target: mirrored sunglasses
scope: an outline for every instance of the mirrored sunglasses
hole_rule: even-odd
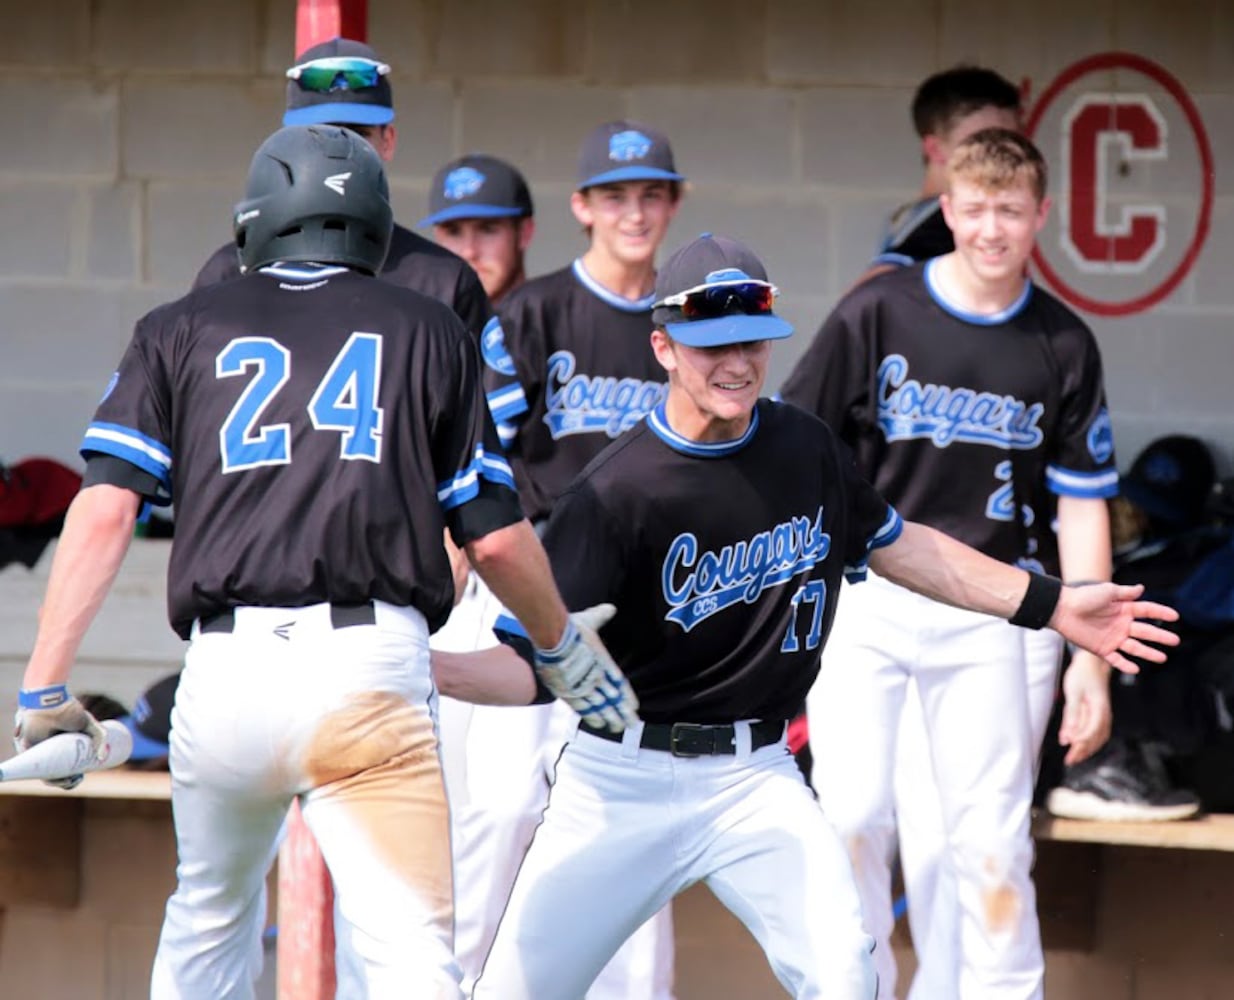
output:
[[[770,283],[753,280],[735,281],[698,286],[667,297],[656,303],[654,307],[679,307],[685,320],[710,319],[734,314],[763,315],[771,312],[780,290]]]
[[[297,81],[303,89],[324,93],[343,90],[355,90],[376,87],[382,76],[390,72],[390,65],[360,57],[330,57],[310,61],[290,68],[286,73],[287,78]]]

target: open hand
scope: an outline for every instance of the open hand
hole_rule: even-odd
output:
[[[1050,625],[1074,644],[1090,651],[1125,673],[1137,674],[1140,668],[1126,657],[1132,656],[1154,663],[1164,662],[1168,654],[1147,643],[1176,647],[1179,641],[1178,635],[1151,622],[1175,622],[1180,615],[1173,608],[1154,602],[1139,600],[1144,590],[1142,585],[1127,586],[1109,583],[1064,587]]]

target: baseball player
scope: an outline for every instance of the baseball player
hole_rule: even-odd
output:
[[[1075,582],[1109,579],[1110,557],[1106,498],[1118,490],[1097,345],[1085,323],[1025,277],[1025,265],[1048,208],[1045,163],[1030,142],[1008,129],[986,129],[960,143],[948,164],[948,187],[939,202],[956,239],[953,253],[870,280],[840,302],[783,387],[781,395],[824,418],[856,452],[859,469],[906,515],[954,534],[987,554],[1032,568],[1060,559],[1064,577]],[[957,967],[940,970],[954,997],[1040,997],[1042,959],[1032,883],[1029,826],[1033,771],[1041,733],[1032,732],[1027,666],[1034,649],[1019,631],[997,628],[980,616],[943,611],[885,580],[876,579],[845,600],[824,671],[809,700],[816,783],[824,809],[852,850],[868,926],[879,942],[881,996],[893,997],[895,969],[889,947],[893,761],[906,684],[915,680],[946,839],[945,866],[956,877],[958,946],[946,949]],[[1055,537],[1035,499],[1048,489],[1057,499],[1057,552],[1047,552]],[[1012,671],[990,672],[989,662],[1007,663]],[[1046,667],[1058,664],[1055,646]],[[912,840],[902,828],[905,854]]]
[[[685,177],[677,171],[668,138],[658,130],[639,122],[615,121],[600,125],[585,137],[580,151],[578,187],[571,197],[571,212],[589,234],[589,248],[568,267],[524,283],[508,295],[481,338],[489,405],[511,458],[525,511],[534,524],[545,521],[556,499],[589,460],[644,417],[665,395],[664,373],[649,347],[656,253],[675,214]],[[477,975],[526,845],[544,808],[552,766],[574,720],[559,707],[508,714],[499,725],[487,726],[467,741],[469,766],[500,753],[502,770],[471,771],[471,800],[495,811],[484,822],[501,826],[505,834],[489,831],[505,847],[488,851],[488,906],[480,928],[465,927],[460,944],[475,943],[462,960],[467,975]],[[589,990],[588,1000],[672,1000],[673,939],[670,909],[665,909],[639,931]],[[521,781],[512,771],[530,764],[538,778]]]
[[[955,886],[943,861],[946,837],[915,684],[909,684],[897,742],[895,773],[895,803],[900,862],[908,902],[908,916],[918,960],[909,1000],[956,996]],[[912,120],[920,139],[923,174],[921,198],[898,210],[890,219],[877,256],[863,278],[951,252],[955,244],[938,202],[946,186],[946,162],[957,144],[985,126],[1018,129],[1021,111],[1018,88],[991,69],[960,65],[927,78],[920,86],[912,103]],[[1109,673],[1102,660],[1077,650],[1064,678],[1065,706],[1059,741],[1068,746],[1067,761],[1076,763],[1090,756],[1107,739],[1112,718],[1104,682]],[[1041,747],[1057,691],[1061,645],[1055,633],[1024,632],[1032,746]],[[1040,516],[1030,530],[1043,532],[1035,558],[1036,568],[1058,574],[1057,544],[1051,530],[1054,499],[1043,485],[1031,504]]]
[[[556,499],[579,471],[611,441],[640,421],[664,397],[664,377],[648,345],[655,276],[655,255],[676,212],[685,176],[677,172],[667,136],[652,127],[628,120],[601,124],[584,139],[580,154],[578,188],[571,197],[571,212],[589,234],[589,249],[570,266],[525,283],[502,304],[497,325],[487,330],[484,338],[485,382],[491,411],[510,453],[525,511],[533,523],[547,518]]]
[[[464,994],[469,994],[487,952],[518,867],[544,806],[545,788],[552,762],[550,733],[561,708],[550,703],[516,711],[443,696],[438,709],[444,778],[451,806],[451,839],[456,907],[455,955],[462,969]],[[454,251],[476,270],[495,304],[525,280],[524,253],[534,233],[533,201],[520,171],[497,158],[475,153],[446,163],[435,175],[430,192],[430,214],[419,224],[431,226],[435,240]],[[468,570],[465,556],[446,541],[460,571],[457,592],[460,598],[446,625],[431,638],[433,652],[466,652],[495,645],[492,629],[501,605],[479,577]],[[438,678],[442,692],[452,689],[449,675]]]
[[[923,180],[919,198],[898,208],[888,220],[876,257],[865,277],[948,253],[954,248],[952,234],[942,214],[938,197],[946,190],[946,166],[956,145],[973,133],[989,126],[1018,130],[1022,108],[1018,88],[994,71],[976,66],[958,66],[929,77],[919,86],[911,106],[912,121],[921,142]]]
[[[244,278],[198,290],[143,317],[84,437],[86,472],[54,559],[33,653],[24,676],[14,738],[22,749],[62,730],[97,733],[97,726],[65,687],[75,653],[121,564],[141,504],[177,502],[177,528],[169,564],[169,618],[189,644],[172,715],[170,770],[179,859],[177,889],[168,904],[152,977],[153,998],[250,998],[260,965],[265,879],[288,806],[297,797],[335,880],[344,935],[363,960],[366,997],[461,997],[458,968],[451,952],[452,910],[447,811],[437,754],[427,636],[445,620],[452,600],[452,576],[440,538],[446,526],[496,593],[529,614],[543,683],[592,717],[618,729],[636,717],[622,677],[601,649],[586,645],[556,592],[543,551],[522,514],[480,390],[478,351],[455,315],[441,303],[375,278],[390,240],[391,214],[382,163],[370,145],[342,128],[294,126],[275,132],[256,153],[234,221]]]
[[[369,45],[349,39],[334,38],[304,50],[287,72],[288,80],[284,125],[333,124],[343,126],[368,140],[387,164],[393,160],[398,140],[389,74],[390,68]],[[476,274],[452,252],[395,223],[387,257],[379,274],[384,280],[419,292],[449,305],[477,338],[491,315],[491,308]],[[197,275],[193,288],[233,279],[240,274],[235,244],[228,244],[215,251]]]
[[[874,969],[850,868],[840,840],[825,820],[786,747],[785,726],[812,681],[830,628],[842,573],[859,580],[866,568],[944,602],[1038,627],[1047,623],[1129,667],[1121,653],[1145,650],[1144,639],[1170,643],[1171,635],[1130,615],[1157,615],[1157,605],[1136,601],[1140,588],[1073,587],[995,561],[925,525],[906,523],[857,472],[850,453],[823,422],[791,405],[759,400],[773,341],[792,332],[772,311],[775,290],[753,252],[733,240],[705,235],[672,255],[657,279],[653,349],[670,377],[667,398],[638,426],[599,455],[557,502],[544,538],[567,604],[584,607],[593,625],[616,611],[603,633],[639,698],[641,720],[617,737],[582,723],[561,756],[543,822],[536,833],[474,994],[475,1000],[568,1000],[578,997],[627,934],[689,884],[703,880],[758,939],[785,991],[798,998],[869,1000],[876,992]],[[518,646],[520,623],[504,617],[499,625]],[[992,676],[1012,673],[1005,662],[984,667]]]
[[[506,161],[484,154],[469,154],[445,164],[435,175],[430,190],[430,214],[418,222],[422,226],[431,226],[434,240],[466,261],[480,278],[490,302],[496,307],[506,295],[525,281],[524,257],[535,233],[534,207],[527,183],[520,171]]]

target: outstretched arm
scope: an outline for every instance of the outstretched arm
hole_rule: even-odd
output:
[[[1039,608],[1038,599],[1043,592],[1040,581],[1029,595],[1031,574],[989,557],[933,528],[907,521],[896,542],[870,553],[870,567],[879,575],[940,602],[1012,620],[1019,613],[1027,595]],[[1177,645],[1178,636],[1139,618],[1170,622],[1178,619],[1177,611],[1163,605],[1139,600],[1144,588],[1120,586],[1108,583],[1079,587],[1061,587],[1051,613],[1047,607],[1041,623],[1049,625],[1073,643],[1091,651],[1124,672],[1133,673],[1139,670],[1123,653],[1154,662],[1163,662],[1167,654],[1146,644]]]
[[[431,661],[434,678],[440,693],[458,700],[482,705],[523,706],[531,704],[536,696],[537,690],[532,669],[511,647],[503,644],[480,650],[462,653],[431,651]]]

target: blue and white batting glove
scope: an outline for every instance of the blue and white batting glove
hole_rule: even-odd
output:
[[[66,684],[59,684],[41,688],[19,691],[18,708],[15,718],[14,744],[19,753],[59,733],[83,732],[90,737],[97,752],[107,740],[106,733],[97,721],[76,698],[69,694]],[[47,784],[69,790],[80,784],[84,776],[80,774],[64,778],[47,780]]]
[[[574,710],[592,726],[619,733],[638,720],[638,702],[629,682],[602,644],[595,631],[615,614],[616,608],[609,604],[602,604],[571,615],[564,634],[557,646],[549,650],[535,649],[535,669],[545,687]]]

